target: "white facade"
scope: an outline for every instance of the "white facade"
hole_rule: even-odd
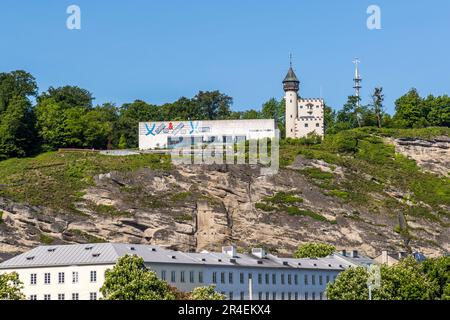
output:
[[[0,272],[17,272],[21,281],[25,284],[23,292],[28,300],[98,300],[101,296],[100,289],[103,284],[106,269],[112,268],[114,264],[109,265],[98,265],[68,266],[54,267],[50,266],[34,268],[12,269],[0,270]]]
[[[323,99],[307,99],[299,98],[298,92],[300,87],[300,83],[291,67],[288,72],[287,76],[283,82],[285,93],[286,111],[285,109],[286,132],[286,138],[301,138],[313,133],[323,137],[324,135],[324,107],[325,105]]]
[[[96,300],[101,298],[100,289],[103,284],[106,270],[114,267],[116,261],[122,256],[135,254],[142,257],[147,267],[155,272],[159,278],[185,292],[191,292],[195,287],[216,285],[216,291],[223,293],[231,300],[324,300],[326,287],[329,282],[334,280],[339,273],[347,268],[358,265],[338,255],[317,259],[303,259],[281,258],[265,253],[259,248],[251,254],[239,254],[225,246],[222,253],[186,253],[145,245],[111,244],[97,244],[81,245],[42,246],[4,262],[0,266],[0,273],[17,272],[24,285],[24,293],[29,300]]]
[[[139,124],[139,150],[145,150],[159,148],[165,149],[172,148],[177,145],[184,142],[190,144],[194,139],[196,143],[212,143],[216,142],[223,143],[230,143],[248,140],[266,138],[275,138],[275,122],[273,119],[261,120],[215,120],[191,121],[140,122]]]

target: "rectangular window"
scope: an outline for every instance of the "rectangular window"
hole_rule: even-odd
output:
[[[315,285],[316,283],[315,279],[315,275],[312,275],[311,279],[312,285]]]
[[[323,293],[321,292],[320,291],[319,296],[320,300],[323,300]]]
[[[281,294],[281,300],[285,300],[285,294],[283,291]]]
[[[233,284],[233,273],[231,272],[229,272],[229,283],[232,284]]]
[[[308,292],[305,292],[305,300],[308,300],[309,299],[308,294]]]
[[[194,283],[194,271],[190,271],[190,277],[189,275],[190,281],[190,283]]]
[[[243,284],[244,284],[244,273],[241,272],[240,275],[240,283]]]
[[[274,292],[272,294],[272,300],[276,300],[277,298],[277,294],[278,293]]]
[[[295,285],[298,285],[298,275],[296,275],[298,274],[294,275],[294,281]]]
[[[90,295],[90,300],[97,300],[97,293],[95,292],[91,292]]]
[[[59,272],[58,275],[58,283],[60,284],[64,284],[65,282],[65,273],[63,272]]]
[[[292,276],[290,273],[288,276],[288,284],[291,285],[292,283]]]
[[[295,300],[298,300],[298,292],[295,292]]]
[[[335,274],[333,277],[333,281],[336,281],[337,276]]]
[[[250,273],[249,272],[248,277],[249,280],[253,278],[252,275],[252,273]]]
[[[175,271],[171,271],[171,281],[173,284],[176,280],[176,272]]]
[[[72,300],[79,300],[79,293],[72,293]]]
[[[266,295],[265,300],[270,300],[270,293],[268,292],[266,292]]]
[[[312,300],[315,300],[315,292],[313,292],[312,295]]]
[[[229,300],[233,300],[233,292],[229,292]]]
[[[268,284],[269,284],[270,280],[270,276],[267,272],[265,275],[265,283]]]
[[[37,275],[38,274],[34,273],[30,275],[30,284],[32,285],[36,285],[37,281]]]
[[[90,271],[90,281],[91,283],[95,283],[97,280],[97,272],[95,271]]]
[[[221,272],[221,283],[224,284],[225,282],[225,272]]]
[[[164,280],[165,282],[166,278],[166,270],[162,270],[161,273],[161,280]]]
[[[262,300],[262,292],[259,292],[258,295],[258,300]]]
[[[72,283],[78,283],[79,279],[78,272],[72,272]]]
[[[258,284],[262,284],[262,275],[260,272],[258,275]]]
[[[330,277],[328,274],[326,277],[326,283],[328,284],[330,281]]]
[[[185,271],[181,271],[180,274],[180,282],[183,283],[185,282]]]
[[[289,292],[288,295],[288,300],[291,300],[292,296],[291,292]]]
[[[272,284],[276,284],[276,274],[272,274]]]
[[[199,275],[199,283],[203,283],[203,272],[200,271],[198,277]]]
[[[58,294],[58,300],[65,300],[65,294]]]
[[[323,285],[323,279],[322,275],[319,275],[319,285]]]
[[[50,284],[51,280],[50,275],[50,273],[45,273],[44,276],[44,284]]]
[[[29,300],[37,300],[37,295],[30,295]]]
[[[240,300],[244,300],[245,298],[245,293],[244,292],[240,292]]]
[[[305,123],[305,127],[308,127],[308,123]]]
[[[283,274],[281,274],[281,284],[284,285],[285,283],[285,275]]]
[[[305,273],[304,278],[304,284],[307,285],[308,285],[308,277]]]
[[[51,295],[49,294],[44,294],[44,300],[51,300]]]
[[[217,272],[213,272],[212,276],[212,280],[214,284],[217,284]]]

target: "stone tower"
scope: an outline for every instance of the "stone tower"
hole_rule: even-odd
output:
[[[298,116],[298,94],[300,82],[295,74],[291,64],[291,65],[285,78],[283,82],[283,85],[285,93],[286,110],[285,111],[286,133],[287,138],[296,138],[296,123]]]

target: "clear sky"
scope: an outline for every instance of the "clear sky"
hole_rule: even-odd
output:
[[[36,77],[41,91],[47,90],[49,86],[77,85],[93,92],[97,103],[112,101],[118,105],[138,99],[157,104],[174,101],[182,96],[191,97],[201,90],[220,90],[234,98],[234,111],[260,107],[262,103],[272,97],[281,98],[283,94],[281,82],[289,66],[289,53],[294,54],[294,66],[301,83],[301,95],[305,97],[319,97],[321,92],[328,104],[338,110],[353,91],[353,57],[358,56],[362,62],[361,67],[363,82],[362,99],[367,103],[374,86],[384,86],[387,110],[393,112],[394,100],[412,87],[416,87],[422,95],[450,93],[450,0],[413,1],[409,0],[281,0],[277,1],[247,0],[135,0],[128,1],[84,0],[1,0],[0,5],[0,72],[24,68]],[[366,27],[367,7],[372,4],[380,5],[382,30],[370,30]],[[81,9],[81,30],[66,29],[67,7],[76,3]]]

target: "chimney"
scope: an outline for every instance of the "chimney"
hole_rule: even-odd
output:
[[[352,252],[352,256],[353,258],[357,258],[358,256],[358,250],[353,250]]]
[[[388,251],[384,250],[383,252],[382,250],[381,260],[381,264],[388,264]]]
[[[346,257],[347,255],[347,253],[345,249],[343,250],[342,251],[342,256]]]
[[[237,250],[235,246],[226,246],[222,247],[222,253],[225,254],[226,254],[232,258],[235,258],[237,255]]]
[[[252,251],[252,255],[253,255],[261,259],[267,258],[266,257],[266,251],[262,248],[253,248]]]

